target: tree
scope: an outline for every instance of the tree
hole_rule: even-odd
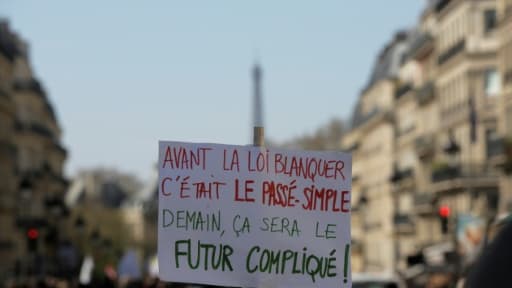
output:
[[[286,147],[302,149],[309,150],[335,150],[339,149],[341,139],[344,134],[345,130],[345,124],[341,119],[335,118],[332,119],[326,124],[318,128],[314,133],[310,134],[306,134],[295,139],[285,142],[282,146]]]

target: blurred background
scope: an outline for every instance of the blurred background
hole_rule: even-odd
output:
[[[301,2],[291,1],[246,3],[230,1],[176,3],[172,1],[156,3],[33,1],[2,0],[0,10],[0,282],[9,287],[185,287],[178,283],[159,283],[156,259],[157,185],[157,140],[223,143],[245,145],[252,142],[253,125],[265,125],[266,146],[299,149],[348,151],[353,155],[352,226],[352,270],[356,287],[451,287],[460,282],[508,218],[512,205],[512,0],[348,1]]]

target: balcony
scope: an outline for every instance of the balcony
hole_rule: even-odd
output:
[[[2,53],[5,57],[11,61],[15,60],[14,59],[20,52],[16,44],[15,36],[12,34],[6,29],[2,29],[5,27],[1,27],[0,36],[0,53]]]
[[[56,184],[60,184],[61,189],[65,189],[69,184],[69,180],[68,180],[64,177],[60,171],[56,170],[56,168],[51,166],[48,162],[45,161],[42,166],[36,173],[38,173],[39,177],[41,177],[51,181]]]
[[[422,86],[418,91],[416,95],[417,95],[417,100],[418,104],[423,105],[424,105],[430,102],[435,96],[435,88],[434,83],[430,81]]]
[[[29,131],[35,134],[37,134],[43,137],[54,138],[53,132],[43,124],[35,122],[29,123],[23,123],[19,121],[15,121],[15,129],[18,131]]]
[[[500,168],[508,174],[512,167],[512,143],[510,139],[490,137],[486,139],[486,155],[489,165]]]
[[[412,168],[408,168],[400,170],[400,169],[395,167],[393,170],[393,174],[391,175],[390,180],[393,183],[397,183],[401,181],[411,177],[414,175],[414,171]]]
[[[433,48],[433,44],[434,38],[428,33],[422,33],[420,36],[413,40],[407,56],[412,57],[418,59],[429,53]]]
[[[46,211],[56,216],[69,216],[69,210],[66,205],[62,196],[55,195],[51,195],[44,198],[44,205],[46,209]]]
[[[431,157],[435,152],[435,140],[433,136],[434,135],[429,134],[428,135],[424,135],[419,137],[415,140],[415,149],[420,159],[425,159]]]
[[[66,148],[63,147],[59,142],[55,141],[54,144],[54,146],[58,152],[65,156],[67,155],[67,151]]]
[[[400,172],[397,168],[394,168],[393,173],[390,177],[390,182],[395,183],[397,183],[402,180],[402,176]]]
[[[433,168],[431,180],[433,181],[431,182],[439,182],[456,178],[460,176],[460,167],[458,166],[450,166],[446,164],[441,164],[440,166]]]
[[[497,139],[492,139],[488,141],[487,142],[486,152],[487,158],[492,158],[503,155],[504,153],[504,140],[501,138]]]
[[[48,113],[49,113],[50,117],[53,121],[57,122],[56,117],[55,111],[54,110],[50,103],[49,103],[47,99],[45,102],[45,106]]]
[[[16,219],[16,226],[23,228],[42,228],[47,226],[49,222],[45,219],[41,217],[34,217],[28,216],[30,217],[20,217]]]
[[[356,142],[354,143],[348,147],[347,148],[346,150],[351,153],[355,153],[359,147],[360,145],[360,143],[358,142]]]
[[[33,132],[38,134],[42,136],[52,138],[53,136],[53,135],[52,131],[43,125],[39,123],[32,123],[30,127]]]
[[[444,8],[446,8],[451,1],[452,0],[439,0],[435,5],[434,9],[436,13],[440,13]]]
[[[401,137],[407,135],[408,135],[416,129],[416,126],[413,124],[410,125],[406,127],[401,127],[396,130],[396,135],[397,137]]]
[[[414,179],[414,172],[413,168],[409,168],[401,169],[395,168],[390,178],[390,182],[394,184],[393,187],[393,191],[396,193],[407,191],[409,191],[413,188],[415,184]]]
[[[395,99],[399,99],[400,98],[406,94],[413,89],[412,84],[410,83],[405,83],[398,87],[396,91],[395,92]]]
[[[501,168],[505,174],[510,175],[512,174],[512,140],[508,138],[502,140],[502,148],[503,156],[501,157],[494,157],[494,159],[497,158],[500,160],[494,162],[498,162],[497,166]]]
[[[14,90],[19,91],[31,91],[36,93],[39,95],[44,96],[45,94],[44,90],[42,86],[38,80],[34,79],[17,79],[16,81],[15,79],[13,86]]]
[[[464,51],[465,47],[465,40],[463,39],[439,55],[438,59],[438,64],[441,65],[448,61],[450,59],[458,54],[463,51]]]
[[[363,115],[362,115],[360,119],[358,119],[357,123],[354,123],[354,128],[356,128],[363,125],[371,119],[377,115],[381,112],[381,110],[377,108],[375,108],[369,112]]]
[[[396,234],[407,235],[413,234],[415,231],[415,227],[414,222],[412,218],[409,214],[395,214],[393,217],[393,223],[395,228],[395,232]]]
[[[463,163],[463,164],[452,165],[442,164],[437,164],[432,170],[431,178],[433,191],[437,193],[445,191],[461,190],[469,188],[495,188],[498,184],[498,171],[490,165],[484,164]]]
[[[51,176],[53,180],[54,181],[60,184],[65,187],[69,186],[69,180],[65,178],[61,175],[53,173],[52,172]]]
[[[388,110],[378,109],[380,108],[376,108],[369,112],[367,113],[359,119],[358,119],[357,123],[354,123],[353,129],[364,127],[373,127],[374,124],[379,123],[386,122],[390,122],[394,121],[394,117],[392,112]]]
[[[418,215],[431,215],[435,212],[433,208],[434,198],[432,194],[430,193],[418,193],[414,195],[414,197],[413,201],[415,213]]]

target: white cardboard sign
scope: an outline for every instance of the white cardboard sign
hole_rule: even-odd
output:
[[[247,287],[351,287],[350,264],[350,242],[351,155],[340,152],[293,151],[261,147],[159,141],[159,188],[158,243],[159,277],[164,281]]]

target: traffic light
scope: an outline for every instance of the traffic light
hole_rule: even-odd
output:
[[[27,248],[29,252],[35,252],[37,251],[39,235],[39,230],[36,228],[29,228],[27,231],[26,235],[27,237]]]
[[[439,207],[439,211],[438,212],[441,223],[441,230],[443,234],[447,234],[448,232],[449,217],[451,213],[451,211],[449,207],[445,205]]]

